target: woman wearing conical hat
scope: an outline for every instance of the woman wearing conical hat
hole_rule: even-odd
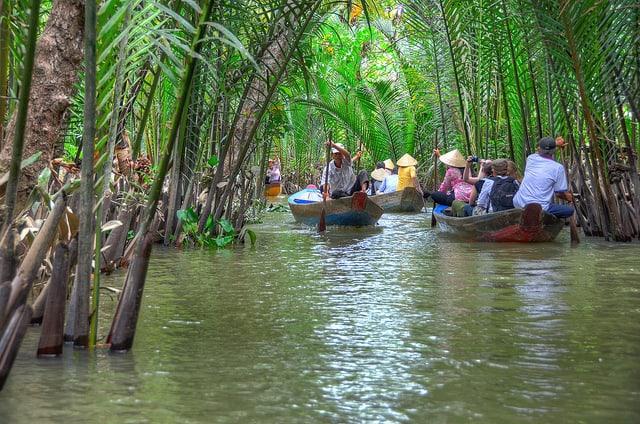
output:
[[[460,200],[468,204],[473,186],[463,180],[463,172],[466,165],[466,161],[462,154],[456,149],[455,149],[441,156],[437,150],[435,152],[441,162],[447,166],[447,170],[443,181],[440,186],[438,191],[431,193],[426,192],[424,197],[431,197],[436,203],[448,206],[451,206],[454,200]]]
[[[371,179],[372,183],[371,188],[371,193],[369,194],[375,195],[378,191],[385,177],[389,175],[389,172],[386,171],[384,163],[380,160],[376,165],[376,169],[371,172]]]
[[[398,160],[396,164],[398,167],[398,176],[397,191],[401,191],[408,187],[412,187],[416,188],[420,192],[422,192],[419,184],[417,179],[417,175],[415,165],[417,165],[417,161],[413,157],[408,154],[405,154]]]

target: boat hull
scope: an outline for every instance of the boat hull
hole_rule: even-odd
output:
[[[281,193],[281,184],[282,183],[279,182],[275,183],[265,184],[265,196],[270,197],[275,197],[280,195]]]
[[[421,194],[413,187],[408,187],[403,190],[371,196],[371,200],[377,204],[386,212],[393,212],[416,213],[421,211],[424,206],[424,200]]]
[[[462,218],[447,216],[436,208],[435,217],[440,229],[445,232],[467,241],[488,242],[546,242],[553,241],[564,226],[564,220],[559,219],[543,211],[538,204],[527,205],[524,209],[514,209],[482,215]]]
[[[327,225],[348,226],[358,227],[375,225],[383,213],[382,209],[363,193],[357,193],[354,196],[327,200],[325,212],[325,221]],[[289,206],[296,222],[311,226],[315,226],[319,223],[320,217],[323,207],[323,202],[318,202],[298,204],[291,200],[297,195],[292,195],[289,200]]]

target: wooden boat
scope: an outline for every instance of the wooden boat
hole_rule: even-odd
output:
[[[383,209],[375,203],[364,193],[359,192],[350,197],[346,197],[337,199],[328,199],[326,203],[325,218],[326,225],[352,226],[357,227],[375,225],[383,213]],[[289,197],[288,202],[292,213],[296,222],[303,223],[310,226],[314,226],[318,224],[323,206],[320,193],[317,189],[305,189]]]
[[[280,181],[275,183],[270,183],[265,185],[265,196],[270,197],[275,197],[280,195],[281,193],[281,185]]]
[[[523,209],[514,209],[464,218],[448,216],[443,213],[446,207],[439,205],[435,208],[434,215],[441,230],[468,241],[489,242],[546,242],[554,240],[564,225],[565,221],[543,211],[539,204],[529,204]]]
[[[411,213],[420,212],[424,206],[424,201],[422,195],[413,187],[407,187],[403,190],[371,196],[371,200],[377,204],[386,212],[406,212]]]

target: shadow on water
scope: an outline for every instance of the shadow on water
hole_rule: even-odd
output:
[[[429,214],[383,215],[377,227],[365,229],[329,228],[325,235],[294,223],[289,213],[273,212],[254,228],[258,235],[258,244],[217,251],[154,249],[134,349],[126,355],[88,354],[67,349],[62,359],[35,360],[38,328],[29,332],[5,390],[0,393],[0,422],[190,422],[490,422],[640,422],[640,284],[639,247],[586,240],[577,248],[570,248],[567,233],[551,244],[520,244],[460,243],[430,228]],[[105,297],[102,327],[105,333],[114,303]],[[125,273],[105,277],[104,284],[119,286]]]

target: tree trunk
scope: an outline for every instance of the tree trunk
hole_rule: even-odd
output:
[[[31,310],[30,306],[25,304],[19,307],[11,316],[5,330],[0,339],[0,390],[2,390],[17,354],[31,317]]]
[[[66,290],[69,271],[69,251],[68,246],[64,243],[59,243],[55,250],[53,261],[53,268],[50,283],[46,286],[50,288],[46,301],[45,311],[43,319],[43,325],[38,346],[37,355],[61,355],[63,343],[64,312],[66,299]]]
[[[25,143],[23,157],[29,157],[38,151],[43,152],[39,162],[22,170],[18,189],[17,210],[35,185],[40,171],[56,154],[60,145],[59,140],[66,126],[69,115],[67,111],[76,89],[77,76],[83,57],[83,35],[84,13],[83,0],[55,0],[48,21],[36,47],[36,54],[28,110],[28,117],[25,130]],[[6,140],[13,140],[16,114],[7,127],[4,146],[0,154],[0,172],[5,173],[9,168],[12,155],[12,143]]]

